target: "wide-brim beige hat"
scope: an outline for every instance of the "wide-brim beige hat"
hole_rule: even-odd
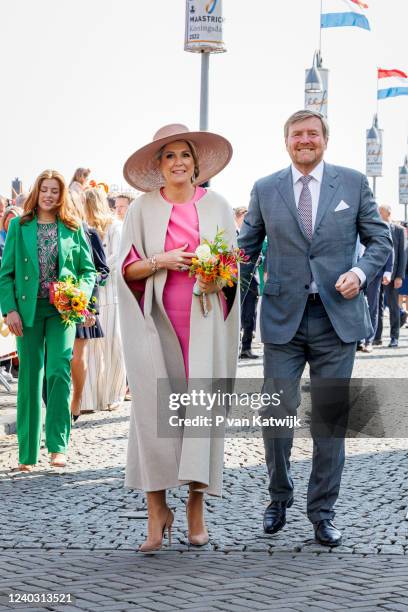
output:
[[[194,178],[194,184],[202,184],[219,173],[229,162],[232,156],[233,150],[229,141],[220,135],[206,131],[190,132],[186,126],[181,124],[170,124],[159,129],[154,136],[152,142],[133,153],[125,163],[123,173],[127,182],[140,191],[147,192],[160,188],[165,184],[163,177],[159,169],[156,155],[163,146],[169,143],[177,141],[187,141],[193,144],[197,153],[199,164],[199,175]]]

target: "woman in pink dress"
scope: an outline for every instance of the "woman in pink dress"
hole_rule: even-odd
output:
[[[224,229],[227,242],[235,244],[235,228],[231,208],[221,196],[198,185],[216,174],[228,163],[232,153],[231,145],[220,136],[206,132],[189,132],[185,126],[171,125],[159,130],[151,144],[144,147],[131,156],[125,166],[125,177],[132,186],[147,193],[132,203],[125,221],[119,258],[122,274],[118,287],[121,323],[127,373],[133,398],[129,437],[126,486],[146,490],[148,511],[148,538],[139,550],[146,552],[159,549],[166,529],[170,532],[174,516],[166,501],[166,488],[189,484],[189,495],[187,505],[188,540],[192,544],[205,545],[209,538],[204,518],[203,492],[221,495],[223,456],[223,440],[191,439],[181,429],[174,437],[161,437],[157,432],[160,411],[158,407],[157,387],[161,380],[189,379],[224,377],[234,378],[238,351],[238,301],[235,291],[223,291],[215,284],[198,280],[199,288],[206,294],[210,313],[203,317],[199,298],[192,293],[196,279],[189,277],[188,270],[195,250],[204,239],[213,240],[218,229]]]

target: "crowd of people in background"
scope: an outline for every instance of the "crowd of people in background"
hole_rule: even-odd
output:
[[[374,347],[383,345],[383,322],[385,305],[389,308],[390,332],[389,348],[398,348],[400,328],[406,324],[407,318],[407,312],[403,305],[408,293],[408,271],[407,242],[408,230],[406,226],[392,220],[392,208],[388,205],[380,205],[379,210],[383,221],[389,225],[393,244],[393,249],[384,267],[367,287],[365,291],[368,304],[373,331],[370,337],[361,340],[356,349],[366,353],[372,353]],[[359,256],[364,252],[364,247],[360,246]]]

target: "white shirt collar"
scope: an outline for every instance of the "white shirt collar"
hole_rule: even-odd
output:
[[[322,182],[323,175],[324,169],[324,162],[322,159],[319,163],[309,174],[314,179],[320,183]],[[292,172],[293,186],[298,182],[300,178],[304,176],[293,164],[291,166]]]

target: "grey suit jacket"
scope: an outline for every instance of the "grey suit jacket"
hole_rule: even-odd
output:
[[[343,342],[354,342],[371,334],[371,324],[368,309],[362,291],[354,299],[346,300],[335,288],[339,275],[351,269],[356,263],[356,242],[358,234],[366,250],[358,265],[366,275],[366,284],[370,282],[384,265],[392,248],[390,229],[381,219],[366,178],[359,172],[346,168],[325,164],[317,213],[312,240],[308,239],[299,220],[294,195],[291,167],[257,181],[253,187],[249,209],[242,226],[238,242],[254,263],[259,255],[265,235],[268,237],[267,268],[268,277],[264,289],[261,312],[261,333],[263,342],[282,344],[289,342],[298,330],[304,311],[312,278],[316,282],[320,296],[336,333]],[[248,264],[243,272],[241,286],[244,294],[252,266]],[[343,200],[349,207],[335,212],[336,207]]]
[[[401,226],[391,223],[390,226],[393,245],[394,253],[394,263],[391,278],[393,280],[398,277],[403,279],[405,277],[406,261],[406,246],[405,231]]]

